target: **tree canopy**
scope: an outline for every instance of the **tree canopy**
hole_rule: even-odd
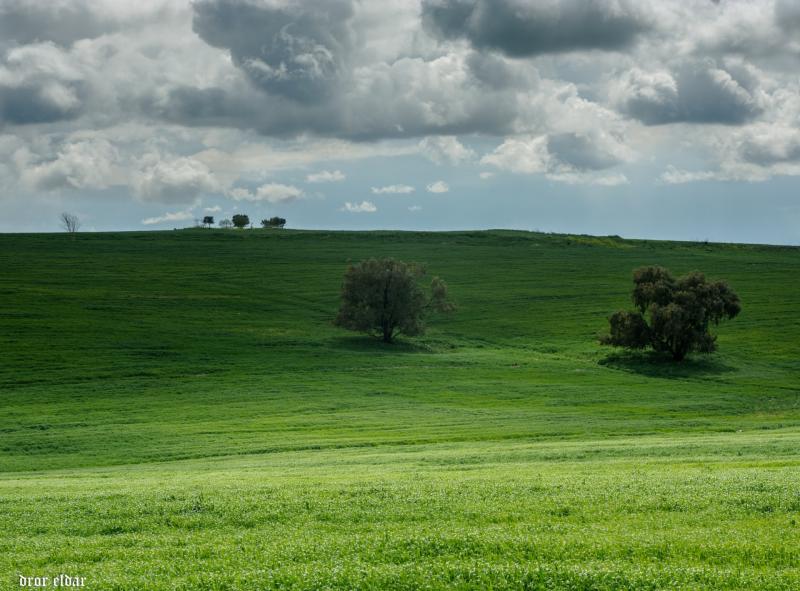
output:
[[[600,338],[603,344],[634,349],[643,349],[649,347],[657,351],[669,352],[676,361],[682,360],[691,352],[710,353],[716,350],[716,336],[710,333],[711,324],[718,325],[722,320],[735,318],[741,310],[740,299],[725,281],[708,281],[703,273],[695,271],[676,279],[668,270],[657,266],[635,269],[633,277],[634,285],[632,296],[636,311],[620,311],[609,317],[610,333]]]
[[[425,275],[424,267],[387,258],[381,260],[371,259],[349,267],[345,273],[341,296],[341,305],[334,324],[350,330],[374,334],[381,337],[384,342],[390,343],[398,335],[417,336],[425,333],[425,320],[430,312],[451,312],[455,306],[449,301],[446,283],[437,277],[432,278],[429,294],[425,292],[419,282]]]
[[[248,215],[244,214],[236,214],[232,216],[232,224],[237,228],[244,228],[248,226],[250,222]]]
[[[262,227],[267,228],[283,228],[285,225],[287,220],[284,218],[275,216],[268,219],[263,219],[261,222]]]
[[[81,225],[79,218],[75,215],[67,212],[63,212],[65,213],[60,214],[59,219],[62,227],[69,233],[74,233],[78,231]]]

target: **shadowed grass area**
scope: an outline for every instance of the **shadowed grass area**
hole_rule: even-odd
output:
[[[660,242],[502,231],[437,233],[190,230],[154,233],[0,236],[0,526],[0,588],[20,588],[14,576],[61,572],[84,576],[93,589],[409,588],[532,589],[794,589],[798,583],[800,381],[800,248]],[[657,355],[623,353],[596,344],[610,313],[628,306],[632,268],[660,264],[679,274],[696,269],[729,281],[744,302],[741,317],[718,328],[720,353],[675,364]],[[384,255],[420,263],[446,280],[459,309],[451,316],[432,318],[427,336],[390,345],[332,327],[346,263]]]

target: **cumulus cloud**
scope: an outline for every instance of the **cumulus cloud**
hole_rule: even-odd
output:
[[[422,7],[424,21],[432,32],[444,39],[467,39],[475,48],[497,50],[511,56],[522,57],[579,50],[621,50],[631,45],[638,35],[651,28],[648,16],[640,8],[642,3],[625,0],[591,0],[583,1],[541,0],[534,2],[519,0],[423,0]]]
[[[245,73],[252,82],[268,92],[293,100],[310,103],[322,101],[335,92],[346,68],[345,63],[354,41],[354,33],[350,26],[354,11],[351,0],[327,0],[322,3],[310,0],[298,0],[294,2],[253,2],[249,0],[198,0],[194,5],[193,29],[202,39],[213,46],[229,50],[234,63]]]
[[[621,138],[599,130],[582,134],[568,133],[525,138],[508,138],[492,152],[481,158],[481,164],[494,166],[502,170],[525,174],[542,174],[555,181],[571,184],[593,184],[610,186],[628,183],[626,176],[619,173],[611,175],[597,173],[628,161],[633,157],[630,150]]]
[[[401,184],[396,184],[387,186],[379,187],[372,187],[371,190],[373,194],[407,194],[411,193],[415,191],[414,187],[412,186]]]
[[[475,158],[475,152],[463,145],[457,138],[450,136],[434,136],[424,138],[419,143],[420,152],[426,157],[436,164],[443,164],[458,165],[469,161]]]
[[[413,205],[408,207],[408,211],[413,213],[421,211],[423,209],[421,206],[417,205]]]
[[[437,194],[446,193],[450,191],[450,187],[446,182],[439,180],[427,185],[426,190],[431,193]]]
[[[369,201],[363,201],[359,203],[345,202],[344,206],[340,210],[353,213],[373,213],[377,211],[375,204]]]
[[[143,168],[134,175],[133,183],[137,194],[142,200],[169,203],[194,202],[201,194],[219,192],[221,187],[219,182],[208,168],[203,163],[188,157],[181,157],[170,159],[163,159],[157,155],[149,155],[145,160]]]
[[[682,170],[670,165],[665,172],[660,175],[659,180],[664,183],[669,184],[683,184],[691,182],[714,180],[717,178],[717,173],[710,171],[694,171]]]
[[[76,118],[81,112],[87,91],[83,72],[61,50],[51,43],[36,43],[9,50],[0,64],[0,122],[15,124],[49,123]]]
[[[355,0],[198,0],[187,4],[160,0],[123,3],[112,0],[54,0],[48,3],[0,0],[0,140],[14,147],[0,149],[0,186],[5,194],[120,189],[145,202],[190,203],[207,193],[248,201],[288,200],[301,197],[298,187],[242,188],[279,170],[291,170],[309,183],[340,181],[332,162],[417,154],[441,165],[483,166],[545,176],[559,182],[615,185],[628,180],[617,167],[633,163],[635,154],[651,155],[665,172],[662,181],[709,178],[758,179],[794,173],[798,165],[793,133],[800,118],[796,64],[800,54],[800,10],[793,0],[742,1],[626,0],[427,0],[372,3]],[[684,142],[707,157],[696,172],[667,169],[670,152],[684,151]],[[502,143],[480,159],[466,143],[484,153],[486,142]],[[395,192],[385,187],[375,187],[376,195]]]
[[[117,173],[116,169],[120,155],[110,142],[104,139],[81,139],[63,144],[51,158],[43,157],[25,148],[18,150],[14,155],[13,159],[20,172],[20,179],[25,186],[32,189],[46,191],[54,191],[62,189],[104,189],[113,184]]]
[[[306,181],[310,183],[320,183],[341,182],[346,179],[346,175],[338,170],[332,171],[325,170],[307,175]]]
[[[612,98],[623,112],[649,125],[655,125],[680,122],[733,124],[741,124],[755,118],[763,112],[765,100],[760,92],[755,79],[745,71],[727,70],[710,63],[683,64],[675,73],[667,71],[645,72],[636,68],[629,71],[612,86]]]
[[[800,132],[795,128],[772,123],[767,123],[750,126],[714,142],[717,159],[716,168],[704,170],[691,170],[679,169],[671,165],[659,177],[660,181],[667,184],[680,184],[707,181],[730,181],[763,182],[775,176],[800,176]]]
[[[1,0],[0,5],[0,40],[12,40],[20,44],[27,44],[39,41],[51,41],[55,43],[65,45],[81,39],[96,37],[113,29],[115,25],[108,17],[92,7],[90,3],[71,0],[54,0],[47,2],[27,2],[23,0]]]
[[[228,191],[228,195],[235,200],[240,201],[247,201],[254,202],[265,201],[273,204],[290,202],[301,198],[305,196],[304,192],[296,186],[277,183],[268,183],[258,187],[254,192],[244,188],[235,188]]]
[[[190,210],[183,210],[185,211],[172,212],[168,212],[160,216],[150,217],[142,220],[142,225],[154,225],[169,222],[175,222],[193,220],[195,216]]]

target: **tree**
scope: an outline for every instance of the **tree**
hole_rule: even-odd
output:
[[[81,223],[79,219],[76,215],[70,213],[64,212],[59,217],[61,225],[68,233],[76,233],[80,227]]]
[[[277,217],[272,217],[268,219],[263,219],[261,222],[262,227],[267,228],[283,228],[286,223],[286,219],[275,216]]]
[[[240,229],[247,227],[250,223],[249,217],[244,214],[236,214],[232,216],[232,222],[233,226]]]
[[[220,229],[221,228],[228,229],[232,227],[233,227],[233,222],[228,219],[224,219],[219,222]]]
[[[214,217],[212,216],[204,216],[202,221],[203,225],[209,228],[214,224]]]
[[[388,344],[399,334],[414,336],[424,334],[426,317],[432,312],[451,312],[455,307],[448,299],[447,283],[437,277],[433,278],[430,285],[430,294],[426,295],[418,281],[426,274],[422,267],[389,258],[381,260],[372,259],[347,267],[342,288],[340,308],[334,324],[346,329],[378,335]]]
[[[710,353],[716,350],[716,336],[709,331],[711,325],[718,325],[722,320],[735,318],[741,310],[741,304],[738,296],[725,281],[708,281],[703,273],[696,271],[675,279],[668,270],[657,266],[637,268],[633,276],[634,286],[632,297],[636,311],[620,311],[609,317],[610,333],[600,338],[602,344],[633,349],[643,349],[649,347],[657,351],[669,352],[675,361],[681,361],[691,352]]]

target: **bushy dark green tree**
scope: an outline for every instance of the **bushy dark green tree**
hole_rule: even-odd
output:
[[[263,219],[261,222],[262,227],[267,228],[282,228],[286,225],[286,220],[287,219],[275,216],[268,219]]]
[[[235,227],[240,229],[247,227],[250,223],[249,217],[245,214],[236,214],[232,216],[232,222]]]
[[[379,260],[371,259],[349,267],[345,273],[341,296],[341,305],[334,324],[347,329],[376,335],[389,344],[399,334],[414,336],[423,334],[425,330],[425,319],[430,312],[451,312],[455,306],[449,301],[446,283],[437,277],[432,278],[428,295],[419,283],[425,274],[423,267],[388,258]]]
[[[214,217],[212,216],[204,216],[202,222],[202,224],[206,227],[211,227],[214,223]]]
[[[675,361],[681,361],[691,352],[710,353],[716,349],[716,336],[710,333],[710,325],[718,325],[722,320],[735,318],[741,310],[740,299],[725,281],[708,281],[702,273],[696,271],[675,279],[668,270],[661,267],[651,266],[634,270],[632,299],[637,311],[619,311],[610,317],[610,333],[600,338],[603,344],[634,349],[652,348],[656,350],[670,353]]]

